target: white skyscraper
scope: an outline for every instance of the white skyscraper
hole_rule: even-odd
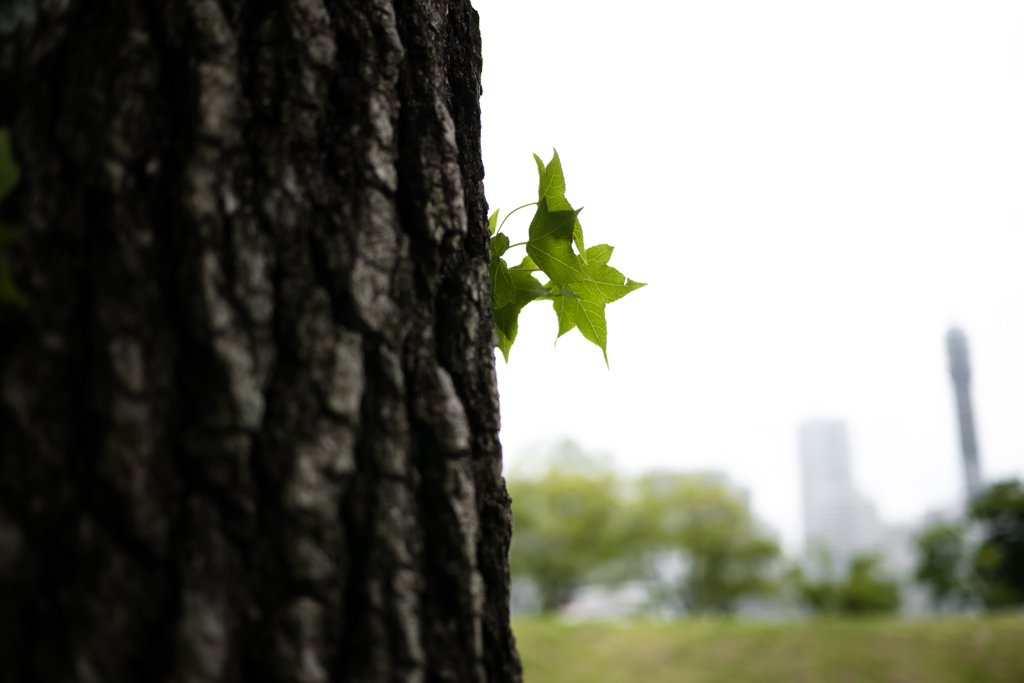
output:
[[[815,420],[802,424],[800,431],[800,451],[805,539],[805,551],[811,561],[808,569],[815,573],[826,572],[839,576],[845,573],[852,558],[859,554],[880,550],[881,530],[874,506],[856,491],[852,479],[846,425],[838,421]],[[822,566],[818,560],[822,549],[827,551],[830,566]]]

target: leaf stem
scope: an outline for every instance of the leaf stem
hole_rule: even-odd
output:
[[[543,269],[537,268],[518,268],[514,267],[512,268],[508,268],[509,272],[537,272]]]
[[[510,244],[508,248],[510,249],[510,248],[518,246],[527,245],[528,241],[518,243],[514,244]]]
[[[507,221],[509,217],[517,211],[528,206],[538,205],[538,202],[533,202],[521,206],[514,209],[505,216],[498,228],[495,232],[495,236],[500,233],[505,221]],[[514,246],[519,246],[517,245],[511,245]]]

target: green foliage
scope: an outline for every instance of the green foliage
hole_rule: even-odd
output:
[[[791,570],[789,578],[803,602],[814,611],[821,614],[872,615],[892,613],[900,607],[900,597],[897,583],[882,576],[880,569],[880,557],[872,553],[853,558],[844,578],[837,580],[825,578],[815,580],[808,578],[800,568],[796,567]]]
[[[23,305],[27,300],[25,296],[15,285],[12,279],[8,256],[8,247],[21,239],[21,232],[16,226],[3,220],[3,203],[13,191],[20,178],[20,172],[13,160],[10,135],[8,129],[0,129],[0,304],[11,303]]]
[[[518,332],[518,318],[522,308],[535,299],[549,296],[547,289],[528,272],[534,267],[527,256],[520,265],[511,271],[505,267],[514,288],[514,294],[510,301],[501,307],[494,310],[494,314],[498,339],[498,345],[507,361],[509,352]],[[504,266],[504,260],[498,259],[500,267]]]
[[[971,573],[967,563],[967,552],[964,525],[955,523],[939,523],[926,528],[915,537],[918,559],[915,578],[929,588],[934,610],[940,610],[943,605],[952,601],[961,607],[969,601],[973,593]]]
[[[648,530],[651,545],[658,549],[680,551],[687,564],[687,570],[679,585],[674,588],[688,611],[695,613],[729,613],[734,609],[737,599],[744,595],[770,592],[775,587],[766,577],[767,571],[780,552],[778,543],[764,532],[753,517],[744,498],[722,482],[706,476],[661,474],[644,477],[638,484],[637,514],[644,522],[638,525]]]
[[[898,586],[895,582],[882,577],[879,570],[880,558],[872,554],[853,558],[846,582],[840,588],[838,605],[840,612],[848,614],[865,614],[894,612],[899,607],[900,601]]]
[[[768,591],[772,586],[765,578],[766,569],[780,551],[774,540],[766,536],[754,522],[744,500],[723,484],[707,477],[676,475],[650,476],[634,482],[617,479],[608,469],[600,467],[570,444],[564,447],[542,478],[509,480],[515,525],[511,551],[512,576],[531,578],[540,590],[543,611],[555,611],[571,599],[574,590],[585,583],[615,584],[628,579],[648,580],[657,576],[653,564],[669,552],[681,553],[690,569],[678,585],[654,585],[674,603],[683,603],[692,612],[729,612],[740,595]]]
[[[513,503],[515,529],[510,554],[510,564],[514,575],[531,577],[538,586],[541,596],[541,608],[546,612],[554,611],[567,603],[586,575],[627,552],[630,540],[616,480],[611,473],[594,465],[566,460],[556,462],[540,480],[510,480],[509,490]]]
[[[1021,605],[1024,600],[1024,487],[1019,480],[1010,480],[994,484],[974,501],[971,510],[971,517],[985,526],[985,539],[974,556],[974,567],[986,606],[990,608],[1000,608]]]
[[[535,154],[540,179],[537,202],[521,206],[509,213],[505,220],[519,209],[536,205],[537,209],[529,227],[527,241],[514,245],[500,231],[497,209],[489,218],[488,223],[492,235],[490,273],[492,281],[492,299],[499,347],[507,363],[511,347],[517,335],[519,314],[524,306],[537,299],[551,299],[559,324],[558,338],[576,327],[585,338],[601,348],[607,365],[607,328],[605,306],[646,285],[629,279],[608,264],[613,248],[605,244],[585,249],[582,228],[578,218],[581,209],[574,209],[565,197],[565,179],[557,150],[547,165]],[[503,257],[509,246],[526,246],[527,256],[517,267],[509,268]],[[532,272],[542,272],[550,279],[544,286],[533,276]]]
[[[936,608],[951,602],[961,608],[980,599],[990,610],[1024,605],[1024,486],[1018,479],[995,483],[973,501],[970,510],[971,534],[967,533],[967,524],[940,524],[925,529],[916,539],[919,557],[917,579],[928,585]],[[970,545],[967,538],[975,538]]]

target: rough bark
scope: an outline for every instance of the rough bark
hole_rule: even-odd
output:
[[[4,208],[24,227],[25,239],[10,252],[15,281],[31,300],[27,307],[0,307],[0,682],[519,681],[519,665],[509,625],[507,555],[512,523],[501,468],[479,115],[481,53],[477,14],[465,0],[8,0],[0,5],[0,125],[10,126],[22,181]]]

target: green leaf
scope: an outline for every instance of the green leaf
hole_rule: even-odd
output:
[[[494,315],[498,340],[498,347],[502,352],[507,364],[511,347],[517,335],[519,314],[526,305],[535,299],[548,296],[548,292],[531,273],[520,271],[510,273],[515,289],[515,300],[499,309],[494,311]]]
[[[516,293],[515,284],[504,260],[500,258],[496,258],[490,262],[489,269],[492,282],[492,304],[494,309],[499,309],[508,304],[516,301]]]
[[[506,252],[509,247],[510,239],[504,234],[499,234],[491,238],[490,247],[492,255],[492,259],[500,257]]]
[[[547,199],[551,211],[572,209],[565,197],[566,184],[557,150],[553,150],[553,158],[545,167],[541,174],[538,199]],[[540,166],[540,158],[534,155],[536,160]]]
[[[588,261],[603,264],[607,264],[614,250],[614,248],[606,244],[598,245],[587,250]]]
[[[507,306],[494,312],[496,331],[498,341],[497,346],[501,351],[507,365],[508,364],[510,351],[515,339],[518,329],[518,314],[521,309],[513,310],[515,306]]]
[[[573,210],[565,196],[566,185],[560,160],[557,150],[553,150],[552,160],[545,166],[539,156],[534,154],[540,176],[539,199],[547,199],[549,211]],[[584,246],[582,228],[577,218],[574,224],[572,237],[581,258],[585,263],[588,259]]]
[[[575,222],[573,234],[573,240],[576,245],[578,252],[581,256],[581,260],[586,263],[588,259],[587,253],[584,247],[582,228],[577,218]]]
[[[584,279],[586,275],[582,269],[579,259],[572,251],[572,230],[578,211],[569,210],[550,212],[547,207],[545,198],[540,198],[538,208],[529,229],[529,240],[526,247],[529,256],[559,287]]]
[[[576,325],[585,338],[601,348],[607,366],[610,370],[607,354],[607,327],[604,310],[606,305],[581,299],[576,300],[578,308],[574,313]]]
[[[647,285],[646,284],[630,280],[615,268],[607,265],[614,248],[606,244],[591,247],[588,251],[588,263],[579,263],[580,276],[578,280],[569,284],[569,288],[572,293],[582,298],[600,303],[611,303],[631,292]]]
[[[647,284],[630,280],[613,267],[592,261],[582,266],[587,278],[571,284],[571,290],[583,299],[604,304],[611,303],[623,297],[627,294],[646,285]]]
[[[498,224],[498,216],[500,209],[496,209],[490,216],[488,219],[488,228],[491,235],[495,235],[494,234]]]
[[[572,299],[562,296],[558,296],[560,289],[555,283],[548,282],[548,289],[553,297],[553,307],[558,321],[559,327],[556,339],[562,336],[576,327],[576,314],[578,310],[578,299]]]
[[[526,272],[526,269],[536,268],[528,256],[525,256],[520,264],[516,266],[517,270],[511,273],[516,284],[517,292],[517,297],[524,295],[528,296],[529,300],[537,298],[550,296],[548,289],[537,280],[532,273]]]
[[[603,244],[592,247],[588,250],[589,263],[579,263],[585,279],[561,287],[553,280],[547,284],[548,292],[555,296],[553,306],[559,323],[558,338],[577,326],[585,338],[601,348],[607,365],[607,327],[604,306],[645,285],[628,279],[618,271],[607,264],[613,252],[613,247]],[[565,296],[566,289],[576,296]]]
[[[590,301],[576,297],[556,296],[553,300],[553,305],[559,324],[558,338],[577,326],[584,338],[598,346],[602,351],[608,367],[607,348],[607,326],[604,309],[606,304]],[[558,290],[557,286],[552,283],[548,283],[548,292],[554,292]]]
[[[509,270],[501,258],[509,247],[509,240],[495,237],[491,241],[492,257],[491,273],[494,284],[494,312],[498,342],[506,361],[518,330],[518,315],[525,305],[538,298],[551,298],[558,321],[558,338],[576,327],[587,340],[600,347],[608,366],[605,306],[646,285],[629,279],[608,263],[614,251],[610,245],[604,244],[585,249],[577,211],[571,206],[565,196],[566,183],[560,159],[556,149],[547,165],[535,154],[539,177],[537,210],[530,225],[526,247],[527,255],[518,267]],[[543,287],[529,272],[541,269],[551,280]],[[511,278],[514,287],[509,288],[505,275]]]

